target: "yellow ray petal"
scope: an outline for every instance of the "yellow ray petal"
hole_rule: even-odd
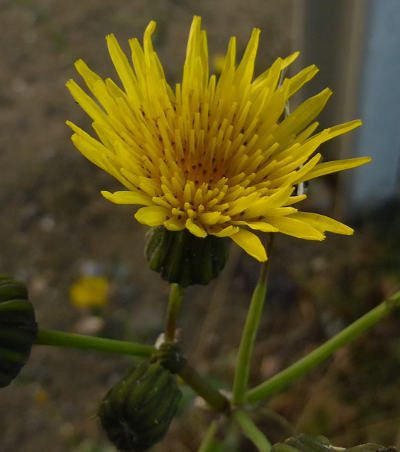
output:
[[[294,187],[289,186],[283,187],[276,192],[270,196],[257,200],[250,204],[245,210],[245,214],[247,218],[254,218],[260,216],[268,215],[269,210],[284,205],[294,190]]]
[[[290,65],[297,59],[301,52],[297,51],[287,57],[283,59],[282,64],[282,69],[284,69]]]
[[[202,224],[207,225],[213,225],[217,223],[221,216],[221,212],[216,211],[214,212],[209,212],[201,213],[200,216],[200,220]]]
[[[166,208],[159,206],[149,206],[147,207],[143,207],[138,210],[135,215],[136,220],[140,223],[153,227],[162,225],[167,218],[169,212]]]
[[[319,70],[315,65],[310,65],[312,66],[307,67],[291,78],[290,79],[289,97],[290,97],[296,92],[306,83],[310,80],[317,74]]]
[[[96,82],[101,81],[102,81],[101,77],[91,70],[83,60],[79,59],[74,64],[77,71],[81,76],[84,80],[90,91],[94,92],[94,86]]]
[[[185,229],[185,222],[181,220],[177,220],[179,219],[176,217],[172,217],[172,218],[167,220],[163,223],[165,228],[171,231],[179,231]]]
[[[361,158],[356,158],[340,160],[325,162],[317,165],[309,172],[296,182],[302,182],[316,178],[320,176],[353,168],[360,166],[369,162],[372,160],[371,157],[359,157]]]
[[[135,96],[136,77],[135,76],[132,68],[125,54],[122,50],[116,38],[113,34],[111,34],[106,36],[106,39],[109,52],[110,55],[116,70],[127,93],[129,97],[130,96]]]
[[[316,240],[321,241],[326,237],[321,232],[308,224],[302,221],[292,218],[292,216],[286,217],[275,216],[277,217],[266,217],[266,221],[279,229],[279,232],[299,238],[309,240]]]
[[[298,212],[290,216],[290,217],[307,223],[316,229],[322,232],[326,231],[346,235],[352,235],[354,232],[354,230],[346,225],[331,218],[326,216],[314,213],[306,212]]]
[[[267,257],[266,251],[262,243],[258,237],[253,233],[244,229],[239,229],[238,232],[231,236],[231,238],[234,242],[251,256],[261,262],[265,262],[268,258]]]
[[[116,204],[126,204],[141,205],[150,206],[152,203],[150,197],[140,193],[131,191],[119,191],[112,193],[108,191],[101,191],[101,194],[108,200]]]
[[[237,83],[245,83],[250,82],[253,76],[254,68],[255,61],[259,42],[259,37],[261,32],[258,28],[254,28],[251,35],[250,39],[248,43],[241,61],[237,69],[235,76]]]
[[[302,201],[307,198],[307,195],[305,194],[301,194],[303,195],[298,195],[290,197],[285,203],[285,206],[289,206]]]
[[[333,92],[330,89],[326,88],[318,94],[310,98],[305,101],[285,119],[280,124],[275,135],[275,140],[279,142],[286,136],[291,134],[300,132],[316,118],[323,109],[328,101]]]
[[[247,226],[255,230],[259,230],[263,232],[278,232],[279,230],[275,227],[268,223],[261,221],[248,221],[241,220],[237,221],[234,221],[233,224],[240,226]]]
[[[203,227],[198,224],[197,224],[190,218],[186,220],[186,227],[189,231],[191,233],[197,237],[204,238],[207,236],[207,233]]]
[[[239,227],[230,225],[226,227],[216,232],[217,231],[212,230],[212,231],[213,232],[209,231],[209,234],[214,235],[218,237],[229,237],[238,232],[239,231]]]
[[[96,103],[91,97],[86,94],[74,80],[70,79],[66,84],[67,87],[72,95],[76,101],[81,107],[93,120],[101,122],[107,122],[106,116],[104,112]]]

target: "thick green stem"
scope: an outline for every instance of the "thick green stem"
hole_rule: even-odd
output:
[[[233,405],[240,405],[244,403],[245,399],[245,393],[247,389],[252,352],[265,299],[267,286],[268,261],[263,264],[258,283],[254,291],[245,325],[242,336],[238,355],[233,388]]]
[[[180,376],[185,382],[190,387],[207,402],[210,407],[216,411],[221,412],[226,412],[229,408],[229,402],[227,398],[223,395],[215,388],[211,385],[202,377],[198,374],[196,370],[189,365],[186,365],[184,369],[179,373]]]
[[[183,288],[179,284],[173,283],[171,285],[169,301],[166,324],[165,329],[165,341],[172,341],[175,339],[176,325],[176,321],[178,313],[179,312],[183,296]]]
[[[247,413],[241,410],[236,410],[238,411],[233,412],[233,418],[237,423],[240,427],[244,434],[255,446],[260,452],[270,452],[271,448],[271,444],[264,434],[260,431],[253,421]]]
[[[98,351],[117,354],[131,355],[141,357],[149,357],[154,351],[154,347],[135,343],[103,338],[82,335],[50,330],[39,330],[35,343],[37,345],[44,345]]]
[[[346,328],[309,354],[273,377],[249,391],[246,393],[246,400],[251,403],[255,403],[275,394],[306,373],[318,365],[330,356],[340,348],[344,346],[359,336],[389,314],[396,308],[400,307],[400,290],[389,299],[376,307],[364,315]]]

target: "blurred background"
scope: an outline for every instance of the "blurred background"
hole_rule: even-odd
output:
[[[68,94],[64,83],[76,75],[72,63],[80,57],[102,76],[117,79],[106,49],[104,36],[114,31],[126,52],[129,37],[141,37],[150,19],[158,22],[154,43],[171,84],[180,79],[188,31],[194,14],[201,15],[208,34],[211,61],[224,54],[230,35],[237,35],[239,52],[243,50],[254,26],[262,30],[257,69],[258,74],[279,57],[300,49],[302,55],[294,70],[316,62],[321,71],[299,96],[309,96],[329,85],[335,93],[320,119],[323,127],[360,117],[365,126],[321,148],[328,159],[372,155],[373,163],[339,177],[328,177],[310,183],[308,209],[335,216],[356,228],[355,237],[330,237],[323,243],[313,243],[280,236],[276,240],[271,263],[269,293],[255,351],[251,382],[255,385],[293,362],[400,288],[399,122],[397,113],[400,102],[399,75],[400,3],[396,0],[303,0],[222,0],[218,1],[170,0],[84,0],[72,3],[47,0],[1,0],[0,5],[0,169],[0,270],[27,282],[40,327],[153,343],[163,328],[169,286],[147,268],[143,255],[145,228],[134,221],[132,208],[109,204],[98,192],[121,189],[114,179],[85,160],[71,145],[66,118],[89,130],[89,120]],[[296,432],[325,435],[337,446],[350,446],[368,441],[400,446],[400,335],[398,314],[380,323],[371,331],[285,391],[267,402],[257,422],[274,443]],[[12,385],[0,391],[0,451],[5,452],[36,452],[45,448],[55,452],[113,452],[95,417],[99,401],[132,362],[129,358],[35,346],[30,361]],[[188,288],[180,319],[185,350],[201,371],[212,376],[220,387],[230,387],[237,349],[250,297],[258,276],[258,264],[232,245],[231,258],[221,277],[209,286]],[[194,403],[193,394],[187,389],[181,416],[174,422],[166,439],[154,451],[195,451],[212,415],[199,408],[187,411]],[[233,439],[232,450],[253,451],[252,446],[242,439]]]

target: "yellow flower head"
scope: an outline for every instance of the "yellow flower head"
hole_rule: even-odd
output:
[[[143,205],[135,214],[137,221],[151,227],[162,225],[172,231],[186,230],[198,237],[214,236],[229,237],[249,254],[260,261],[268,259],[260,239],[248,229],[266,232],[279,232],[307,240],[324,240],[326,231],[352,235],[352,229],[330,218],[317,214],[298,211],[293,205],[305,199],[307,195],[296,195],[296,184],[327,174],[358,166],[368,162],[371,158],[359,158],[320,163],[321,154],[315,153],[320,144],[360,126],[362,121],[357,120],[326,129],[313,135],[318,125],[314,120],[324,107],[331,94],[329,88],[307,100],[282,121],[282,117],[287,100],[317,73],[315,65],[306,68],[296,75],[279,83],[282,71],[295,60],[298,54],[276,60],[270,68],[254,79],[253,75],[260,30],[254,29],[241,61],[236,65],[236,39],[231,37],[220,76],[209,75],[207,38],[199,17],[194,17],[189,36],[182,80],[174,89],[166,81],[162,66],[153,47],[151,37],[157,24],[150,22],[145,32],[142,47],[137,39],[130,39],[133,67],[121,49],[114,35],[107,36],[108,50],[122,84],[123,90],[110,79],[103,80],[80,59],[75,65],[95,99],[89,96],[72,80],[66,82],[72,96],[92,119],[96,138],[92,137],[71,122],[67,122],[74,132],[71,140],[80,152],[92,162],[118,179],[128,190],[113,193],[102,191],[103,197],[117,204]]]
[[[84,307],[103,306],[107,304],[107,300],[109,288],[109,283],[106,277],[86,276],[82,277],[71,286],[70,291],[70,297],[72,304],[78,307]]]

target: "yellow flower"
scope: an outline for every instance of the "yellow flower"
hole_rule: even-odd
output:
[[[123,90],[110,79],[103,80],[79,59],[75,65],[95,100],[84,92],[72,79],[66,84],[75,99],[91,118],[97,138],[92,137],[71,122],[67,122],[74,132],[71,140],[80,152],[92,162],[118,179],[128,190],[113,193],[102,191],[103,197],[117,204],[143,205],[135,214],[137,221],[150,227],[161,226],[173,231],[186,230],[198,237],[205,237],[209,234],[221,237],[229,237],[249,254],[260,261],[268,259],[260,239],[248,229],[266,232],[279,232],[307,240],[324,240],[326,231],[352,235],[352,229],[326,216],[298,211],[293,205],[305,199],[307,195],[295,195],[296,184],[327,174],[358,166],[370,161],[370,158],[359,158],[320,163],[321,154],[315,152],[320,144],[361,125],[361,121],[357,120],[326,129],[313,135],[319,124],[314,121],[332,94],[328,88],[306,101],[282,121],[285,105],[289,98],[319,71],[313,65],[279,84],[282,71],[296,59],[297,53],[284,59],[278,58],[270,68],[257,77],[253,77],[260,30],[254,29],[241,61],[236,65],[236,39],[231,37],[220,76],[209,75],[207,38],[199,17],[194,17],[189,36],[182,81],[173,88],[166,81],[162,66],[153,47],[151,37],[157,24],[150,22],[144,34],[143,49],[136,38],[130,40],[133,68],[113,35],[107,36],[108,50],[122,84]]]
[[[70,298],[73,305],[80,307],[102,306],[106,304],[107,300],[109,285],[107,278],[103,277],[88,276],[84,276],[71,286],[70,291]]]
[[[222,72],[225,64],[225,55],[217,54],[215,54],[213,60],[213,66],[216,72],[219,74]]]

